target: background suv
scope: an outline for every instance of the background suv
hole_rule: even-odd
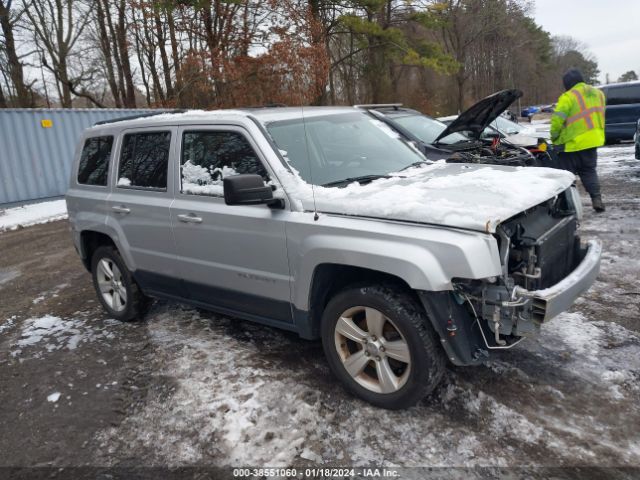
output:
[[[614,84],[611,84],[600,87],[605,94],[606,98],[605,123],[605,133],[607,143],[615,143],[624,140],[631,140],[635,132],[638,120],[640,120],[640,81]]]

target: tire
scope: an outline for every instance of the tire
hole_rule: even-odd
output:
[[[635,147],[635,158],[638,160],[640,160],[640,144],[636,144]]]
[[[92,257],[91,266],[91,271],[93,282],[99,301],[110,316],[118,320],[126,322],[137,320],[142,318],[146,312],[150,303],[150,299],[144,295],[130,273],[120,255],[114,247],[103,246],[96,249]]]
[[[324,351],[331,370],[349,392],[374,405],[387,409],[400,409],[410,407],[432,392],[443,376],[446,358],[434,331],[422,307],[407,293],[398,287],[387,285],[363,285],[350,287],[334,296],[327,305],[323,313],[321,331]]]

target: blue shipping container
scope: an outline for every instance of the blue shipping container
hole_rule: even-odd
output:
[[[100,121],[160,111],[145,109],[0,109],[0,204],[19,202],[62,195],[66,192],[76,143],[82,131]]]

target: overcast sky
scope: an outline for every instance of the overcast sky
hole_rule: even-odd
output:
[[[640,0],[535,0],[535,19],[544,29],[554,35],[569,35],[584,43],[596,57],[601,74],[601,81],[604,82],[605,74],[609,73],[610,81],[616,81],[622,73],[633,70],[640,75]]]

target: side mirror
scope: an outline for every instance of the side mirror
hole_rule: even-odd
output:
[[[223,179],[223,186],[225,202],[228,205],[247,205],[266,204],[270,206],[281,205],[283,200],[273,198],[273,189],[269,186],[265,185],[263,178],[259,175],[255,174],[241,174],[227,177]]]

